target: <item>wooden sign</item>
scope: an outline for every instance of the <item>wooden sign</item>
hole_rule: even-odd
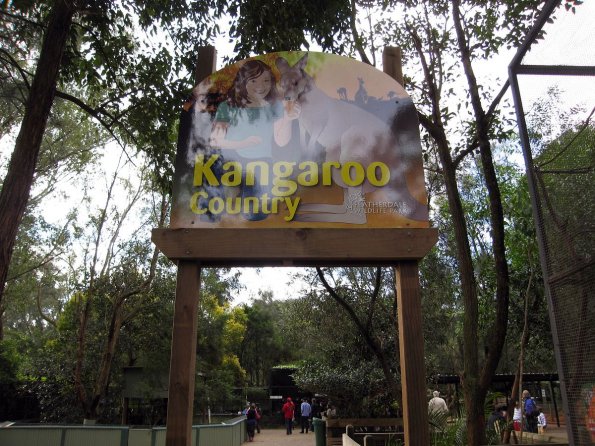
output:
[[[414,105],[400,84],[386,74],[368,65],[349,58],[328,54],[308,52],[281,52],[256,57],[236,63],[212,74],[197,85],[182,112],[175,180],[171,228],[428,228],[428,213],[417,115]]]

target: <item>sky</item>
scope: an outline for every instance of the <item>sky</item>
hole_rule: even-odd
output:
[[[275,300],[283,300],[300,296],[300,290],[306,285],[298,280],[291,280],[296,273],[304,272],[304,268],[286,267],[266,267],[264,268],[240,268],[234,269],[240,271],[242,275],[241,281],[246,288],[234,297],[233,305],[239,305],[245,303],[249,303],[254,297],[258,297],[258,291],[272,291]]]
[[[575,15],[558,10],[555,23],[545,25],[546,38],[533,47],[523,62],[529,64],[572,64],[579,65],[592,64],[595,60],[595,29],[592,25],[592,19],[595,15],[595,0],[591,0],[578,7]],[[565,92],[565,100],[572,104],[582,104],[587,114],[595,104],[595,78],[539,76],[521,76],[519,80],[526,111],[530,110],[530,105],[547,91],[548,86],[559,85]],[[234,304],[247,303],[258,295],[258,291],[271,290],[277,300],[295,296],[302,286],[299,282],[291,284],[292,276],[304,269],[284,267],[286,268],[241,268],[242,282],[246,287],[235,299]],[[479,68],[479,75],[492,79],[500,85],[506,80],[508,65],[515,51],[511,50],[496,57],[494,61]],[[232,53],[233,46],[225,36],[216,42],[218,68],[223,67],[223,58]],[[0,174],[4,175],[7,160],[14,141],[4,138],[0,143]],[[56,210],[58,217],[62,211],[61,206],[47,206],[48,211]]]
[[[545,38],[532,48],[523,61],[524,64],[578,65],[593,64],[595,60],[595,28],[592,24],[592,20],[595,16],[595,0],[590,0],[577,8],[577,15],[558,9],[554,23],[549,23],[543,28],[546,32]],[[568,103],[581,105],[583,110],[577,119],[584,119],[595,105],[595,77],[541,76],[519,76],[519,82],[525,110],[530,111],[532,104],[546,93],[549,87],[557,86],[565,92],[563,97]],[[242,268],[242,281],[247,288],[236,298],[235,303],[246,303],[261,290],[271,290],[277,300],[292,297],[288,290],[287,283],[291,282],[291,276],[304,269],[296,268]],[[502,53],[489,62],[478,67],[478,76],[491,80],[501,86],[506,81],[508,74],[508,66],[517,50],[513,49]],[[223,66],[223,57],[232,52],[233,46],[226,37],[216,43],[218,70]],[[294,290],[300,286],[299,282],[290,289]],[[511,99],[510,90],[507,94]]]

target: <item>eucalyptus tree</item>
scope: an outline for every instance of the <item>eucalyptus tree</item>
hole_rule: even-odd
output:
[[[295,352],[302,351],[293,348],[287,339],[284,318],[285,313],[282,311],[283,303],[278,301],[274,301],[271,291],[260,292],[259,297],[255,299],[249,304],[242,305],[247,318],[246,332],[242,342],[239,359],[242,366],[246,371],[249,385],[264,387],[268,386],[270,370],[276,365],[290,363],[296,358]]]
[[[284,317],[289,328],[287,336],[296,347],[299,355],[305,359],[295,375],[296,382],[309,391],[326,394],[348,414],[361,416],[367,412],[381,415],[386,408],[400,406],[401,389],[399,384],[398,343],[396,316],[396,301],[394,291],[394,276],[391,270],[371,268],[330,268],[323,270],[309,270],[306,279],[313,285],[307,295],[284,306]]]
[[[381,43],[401,46],[404,52],[406,82],[419,106],[419,119],[427,134],[426,158],[434,152],[438,161],[436,168],[442,176],[454,233],[455,253],[464,310],[463,350],[464,355],[463,374],[468,427],[467,432],[469,444],[481,444],[484,438],[484,401],[494,373],[500,360],[507,330],[510,294],[510,276],[506,251],[503,203],[492,150],[494,142],[508,137],[510,125],[501,112],[501,103],[507,84],[501,80],[502,89],[490,89],[485,81],[479,80],[476,72],[478,63],[490,59],[504,49],[517,46],[538,14],[542,0],[516,1],[499,0],[484,2],[455,0],[431,2],[406,1],[384,2],[356,1],[340,3],[347,25],[339,30],[339,43],[351,43],[337,48],[358,54],[363,61],[374,63],[374,51]],[[471,244],[473,240],[461,193],[460,176],[475,154],[481,170],[481,193],[489,213],[488,225],[476,231],[489,243],[484,257],[475,259]],[[478,260],[491,271],[494,288],[483,290],[476,271]],[[490,319],[480,321],[480,301],[494,295],[494,310]],[[357,12],[377,8],[382,20],[358,20]],[[479,337],[481,323],[488,327],[484,348],[480,354]],[[274,27],[260,21],[259,35],[267,37]],[[573,10],[581,2],[567,1],[568,8]],[[361,26],[372,27],[363,32]]]
[[[0,61],[2,69],[1,77],[11,83],[9,88],[16,98],[4,107],[12,113],[3,116],[3,128],[11,126],[21,118],[21,123],[0,195],[0,302],[2,298],[18,227],[24,213],[33,181],[41,144],[55,97],[73,102],[97,120],[112,135],[122,141],[134,142],[135,148],[151,154],[155,169],[160,176],[170,171],[173,159],[175,134],[173,124],[177,116],[177,107],[191,81],[194,65],[191,49],[204,42],[218,29],[213,20],[220,13],[222,4],[214,1],[178,1],[163,3],[127,1],[61,0],[38,2],[22,0],[0,3]],[[20,117],[14,110],[22,111]]]
[[[493,144],[509,135],[500,104],[507,86],[504,81],[500,90],[489,90],[476,74],[478,64],[490,58],[504,49],[518,45],[539,11],[540,1],[511,2],[505,1],[483,2],[465,2],[457,0],[450,2],[440,2],[407,5],[400,20],[383,24],[395,30],[390,38],[400,42],[411,62],[411,84],[420,105],[420,122],[433,141],[431,148],[436,151],[447,197],[456,246],[456,255],[464,307],[464,349],[463,384],[468,422],[467,437],[469,444],[480,444],[484,438],[484,400],[501,357],[507,331],[510,296],[510,275],[505,242],[505,219],[501,189],[493,153]],[[481,173],[481,193],[490,219],[481,227],[474,229],[464,208],[461,190],[461,173],[474,154]],[[474,259],[472,243],[474,239],[472,232],[479,233],[489,246],[481,258]],[[492,297],[495,309],[490,318],[481,319],[480,301]],[[478,272],[479,261],[483,264],[482,273],[493,277],[493,286],[484,289]],[[480,353],[479,337],[481,325],[487,326],[484,354]],[[460,98],[460,91],[465,91],[465,99]]]
[[[50,291],[52,278],[63,274],[54,261],[67,254],[72,237],[69,233],[69,225],[77,216],[76,211],[68,211],[65,207],[58,213],[53,203],[57,200],[64,203],[81,199],[73,192],[90,187],[86,172],[90,172],[96,167],[99,153],[105,140],[103,132],[85,117],[73,104],[61,103],[56,106],[49,120],[48,130],[41,146],[39,158],[35,173],[35,183],[19,229],[6,283],[5,294],[0,304],[0,338],[3,338],[5,319],[9,325],[18,312],[31,315],[23,306],[34,309],[39,299],[30,299],[31,295],[38,295],[42,292],[30,294],[23,292],[29,288],[35,289],[43,282]],[[72,179],[79,179],[76,187],[71,187]],[[41,311],[34,310],[38,317],[43,317]],[[4,98],[10,100],[10,96]]]

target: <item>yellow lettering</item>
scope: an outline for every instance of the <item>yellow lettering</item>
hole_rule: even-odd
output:
[[[288,222],[293,220],[301,199],[300,197],[295,197],[293,200],[289,197],[285,197],[285,203],[287,207],[289,212],[288,216],[284,217],[284,220]]]
[[[244,197],[243,210],[244,213],[249,213],[251,208],[253,213],[260,213],[259,208],[260,210],[259,203],[260,201],[258,197]]]
[[[198,215],[204,214],[206,213],[206,209],[198,207],[198,202],[199,198],[208,198],[208,196],[206,192],[202,191],[197,191],[199,192],[194,193],[191,198],[190,201],[190,205],[191,211],[195,214],[200,214]]]
[[[222,197],[213,197],[209,202],[208,208],[211,213],[215,215],[222,214],[225,210],[225,203]]]
[[[292,180],[287,180],[293,173],[293,168],[296,163],[286,162],[278,162],[273,164],[273,171],[274,175],[272,193],[276,196],[289,196],[295,193],[297,189],[297,183]]]
[[[319,180],[319,175],[318,164],[312,161],[305,161],[300,163],[298,167],[303,172],[298,175],[297,180],[298,184],[305,186],[314,186],[318,184]]]
[[[388,167],[385,163],[379,162],[371,162],[367,168],[367,173],[366,171],[367,178],[370,184],[374,186],[380,187],[385,185],[389,182],[390,178],[390,171]],[[380,179],[376,175],[377,169],[381,170],[380,171]]]
[[[265,161],[255,161],[251,162],[248,162],[246,166],[246,185],[255,185],[255,177],[256,169],[259,169],[260,173],[258,184],[267,185],[269,184],[269,163]]]
[[[232,161],[230,162],[226,162],[223,166],[224,171],[229,171],[222,175],[221,180],[221,184],[225,186],[235,187],[240,185],[242,180],[242,167],[240,163]]]
[[[322,167],[323,171],[322,175],[323,179],[322,183],[324,186],[328,186],[332,185],[332,167],[339,169],[341,168],[341,164],[338,162],[324,162]]]
[[[241,197],[230,197],[226,198],[226,200],[227,204],[226,211],[228,214],[239,214],[241,211],[242,201]]]
[[[196,156],[194,172],[194,186],[201,186],[203,183],[203,175],[209,185],[216,186],[220,185],[218,181],[211,169],[212,165],[215,163],[219,156],[220,155],[211,155],[209,159],[205,165],[204,160],[204,153]]]
[[[362,184],[365,179],[365,172],[363,167],[360,163],[351,161],[353,162],[347,162],[342,166],[341,171],[341,177],[344,183],[349,186],[358,186]],[[351,173],[353,168],[355,171],[355,177],[353,180]]]

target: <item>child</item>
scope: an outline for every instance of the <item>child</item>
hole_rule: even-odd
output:
[[[519,431],[521,430],[521,426],[522,418],[521,409],[518,400],[515,404],[513,416],[513,426],[514,430],[518,432]]]
[[[539,414],[537,418],[538,433],[540,434],[544,434],[546,429],[547,423],[546,418],[541,408],[539,406],[536,410],[540,413]]]
[[[270,67],[260,60],[249,60],[239,70],[228,93],[228,99],[220,104],[215,115],[211,137],[211,143],[214,148],[221,150],[225,161],[236,161],[244,166],[251,161],[261,161],[270,162],[274,156],[273,148],[287,145],[291,137],[293,121],[297,119],[300,113],[299,105],[295,104],[290,110],[281,104],[276,87],[276,79]],[[268,192],[271,180],[266,178],[263,183],[268,183],[269,187],[263,187],[256,178],[248,184],[245,171],[240,188],[240,194],[243,199],[250,197],[259,197]],[[268,214],[255,210],[244,214],[247,220],[258,221],[266,218]]]

